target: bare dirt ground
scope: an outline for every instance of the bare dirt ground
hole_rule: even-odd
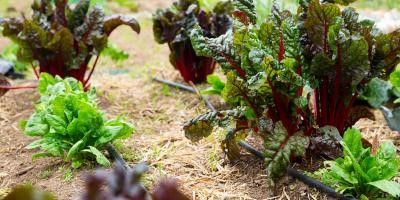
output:
[[[121,63],[115,63],[107,59],[100,60],[100,66],[94,74],[92,83],[98,90],[100,107],[111,117],[122,115],[128,121],[134,124],[137,132],[129,139],[122,141],[117,141],[115,145],[130,165],[142,162],[148,162],[151,170],[145,178],[145,184],[149,186],[161,179],[169,177],[177,180],[180,184],[183,191],[193,199],[328,199],[327,197],[288,177],[284,178],[278,188],[269,188],[262,162],[258,161],[255,157],[245,154],[240,160],[233,163],[226,161],[217,141],[217,136],[213,136],[196,144],[192,143],[183,136],[182,123],[205,111],[206,108],[196,95],[169,88],[152,81],[152,77],[156,76],[176,81],[181,81],[179,75],[169,63],[168,58],[169,51],[165,45],[158,45],[153,41],[151,19],[141,17],[142,33],[138,36],[127,28],[121,28],[111,36],[111,41],[130,54],[130,59]],[[31,156],[36,152],[23,148],[35,139],[23,135],[17,126],[20,120],[27,119],[34,109],[34,102],[39,98],[35,90],[8,91],[0,100],[0,191],[24,183],[30,183],[52,192],[61,199],[77,199],[84,186],[82,179],[95,168],[89,165],[77,170],[72,170],[69,164],[58,158],[46,158],[32,161]],[[378,122],[363,120],[358,125],[367,135],[388,133],[391,137],[396,134],[389,131],[380,117]],[[141,9],[152,13],[156,8],[168,6],[173,0],[138,0]],[[7,40],[0,39],[0,50],[7,44]],[[35,81],[21,81],[13,84],[31,84]]]

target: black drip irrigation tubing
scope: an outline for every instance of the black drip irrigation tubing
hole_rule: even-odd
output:
[[[162,83],[175,88],[185,91],[193,93],[196,93],[196,89],[190,86],[184,84],[178,83],[172,81],[161,79],[156,77],[152,79],[154,80],[154,81]],[[206,96],[200,95],[201,97],[204,101],[206,105],[210,110],[215,111],[217,110],[215,108]]]
[[[126,170],[130,169],[129,165],[127,164],[121,155],[115,148],[111,143],[107,143],[106,146],[106,148],[109,154],[117,164],[121,166]]]
[[[355,198],[351,197],[347,197],[339,193],[338,193],[333,189],[332,188],[325,185],[319,181],[303,174],[300,172],[296,170],[291,167],[287,167],[287,174],[301,181],[309,186],[327,194],[332,197],[343,200],[356,200]],[[262,152],[260,152],[246,142],[242,140],[241,139],[238,143],[241,147],[261,160],[265,160],[265,158]]]
[[[309,186],[327,194],[332,197],[343,200],[358,200],[352,197],[347,197],[337,192],[332,188],[325,185],[321,182],[315,179],[305,175],[298,171],[290,167],[287,167],[287,174],[299,180]],[[196,91],[193,87],[179,83],[173,82],[174,81],[165,80],[158,78],[152,78],[156,81],[188,92],[196,93]],[[261,160],[265,160],[265,157],[262,152],[259,151],[253,147],[249,144],[242,140],[241,139],[238,143],[241,147]],[[216,111],[215,107],[211,103],[207,98],[202,96],[203,99],[208,108],[212,111]]]

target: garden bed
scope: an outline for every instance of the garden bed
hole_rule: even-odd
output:
[[[150,173],[145,178],[145,184],[150,185],[154,181],[167,177],[176,178],[186,194],[193,199],[331,199],[326,196],[289,177],[285,177],[275,189],[268,188],[263,163],[253,156],[243,151],[244,155],[238,161],[231,163],[225,159],[217,141],[210,138],[195,144],[186,139],[182,130],[183,122],[190,119],[207,110],[206,106],[193,94],[175,89],[169,88],[153,81],[152,77],[156,75],[169,80],[181,81],[179,74],[171,67],[167,56],[169,52],[166,46],[156,44],[153,38],[151,22],[150,18],[141,18],[142,32],[139,36],[129,32],[128,28],[122,28],[112,35],[111,39],[116,45],[130,54],[130,59],[121,63],[114,63],[107,58],[100,60],[99,68],[93,76],[92,83],[98,90],[100,107],[112,117],[120,114],[135,126],[136,132],[131,138],[114,144],[121,153],[130,166],[145,161],[150,164]],[[77,171],[72,170],[69,163],[64,163],[60,158],[41,158],[32,162],[31,157],[36,151],[28,151],[24,147],[34,140],[26,137],[18,127],[19,121],[28,118],[34,109],[34,104],[39,97],[35,90],[14,90],[0,98],[0,132],[1,136],[0,141],[0,197],[2,191],[22,183],[31,183],[51,192],[61,199],[76,199],[83,188],[83,178],[98,166],[86,166]],[[368,140],[372,141],[377,134],[381,140],[394,140],[396,144],[400,146],[400,134],[390,131],[380,113],[376,112],[376,121],[362,119],[357,124]],[[145,12],[153,12],[156,8],[169,6],[172,0],[138,0],[139,5],[143,5]],[[0,39],[0,51],[7,43],[4,39]],[[23,84],[29,84],[33,81],[22,81]]]

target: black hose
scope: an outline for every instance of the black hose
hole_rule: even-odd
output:
[[[106,148],[110,155],[113,159],[116,162],[121,166],[123,166],[125,170],[130,169],[130,168],[121,155],[115,148],[111,143],[107,143]]]
[[[303,174],[300,172],[290,167],[287,167],[287,174],[301,181],[311,187],[318,189],[318,190],[327,194],[332,197],[343,200],[356,200],[355,198],[351,197],[347,197],[339,193],[338,193],[333,189],[325,185],[319,181]],[[254,155],[258,158],[262,160],[266,159],[262,152],[260,152],[253,147],[249,144],[242,140],[241,139],[238,143],[240,146],[250,153]]]
[[[197,92],[190,86],[189,86],[182,84],[167,80],[161,79],[156,77],[152,79],[154,80],[161,83],[177,88],[183,90],[194,93]]]
[[[179,89],[193,93],[196,93],[196,90],[192,87],[184,84],[178,83],[171,81],[162,79],[155,77],[153,80]],[[212,104],[209,100],[208,97],[201,95],[201,97],[204,101],[207,107],[212,111],[216,111],[215,107]]]

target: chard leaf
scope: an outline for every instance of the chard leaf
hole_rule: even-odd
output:
[[[311,40],[317,49],[323,52],[327,52],[328,44],[327,38],[330,26],[335,25],[337,17],[341,16],[340,8],[333,4],[320,4],[318,0],[311,0],[307,13],[307,19],[305,22],[305,28]]]
[[[232,48],[232,42],[233,36],[231,31],[228,31],[227,33],[216,38],[208,38],[203,36],[203,32],[199,26],[195,26],[190,33],[190,38],[193,48],[198,56],[210,57],[217,61],[222,68],[228,70],[234,68],[231,63],[240,63],[239,60],[235,54],[234,50]],[[227,60],[228,57],[231,60]]]
[[[383,80],[378,78],[374,78],[367,84],[365,90],[360,98],[367,101],[369,105],[375,108],[378,108],[389,100],[390,96],[390,89],[392,88],[390,84],[387,82]]]
[[[185,136],[194,142],[196,142],[204,138],[209,136],[212,132],[214,127],[217,126],[228,128],[240,129],[242,128],[240,124],[241,120],[245,120],[245,113],[246,107],[238,107],[237,109],[215,112],[213,111],[199,116],[185,123],[184,126]],[[237,131],[235,131],[230,135],[232,132],[228,131],[227,136],[228,140],[232,139]]]
[[[184,125],[185,137],[189,139],[194,142],[200,141],[202,139],[209,136],[213,130],[213,129],[215,125],[214,121],[217,119],[217,112],[210,112],[203,115],[198,116],[198,117],[191,120]]]
[[[391,33],[379,35],[376,39],[376,53],[373,60],[374,67],[376,68],[374,72],[377,71],[384,74],[384,78],[385,77],[389,76],[391,71],[395,68],[400,61],[400,30],[398,30]]]
[[[267,168],[267,172],[272,180],[276,180],[280,177],[286,172],[286,167],[289,165],[291,156],[303,156],[309,144],[309,138],[305,137],[302,132],[298,132],[293,135],[289,135],[281,122],[277,122],[273,131],[270,135],[266,138],[264,146],[265,148],[264,153],[265,157],[265,161]]]
[[[233,2],[236,9],[246,14],[244,16],[250,17],[249,18],[251,23],[255,24],[257,19],[255,10],[255,6],[253,0],[234,0]]]
[[[92,146],[89,146],[90,150],[91,153],[96,156],[96,159],[97,163],[98,163],[106,167],[110,167],[111,165],[110,161],[105,157],[103,153],[98,150],[98,149]]]
[[[73,52],[71,50],[74,46],[74,38],[72,33],[66,28],[61,28],[61,29],[57,31],[50,41],[47,43],[45,47],[50,50],[54,52],[57,56],[61,56],[67,58],[71,57]]]
[[[82,25],[83,24],[87,13],[88,13],[90,5],[90,0],[80,0],[78,4],[75,7],[69,14],[68,17],[68,21],[69,29],[72,30]]]
[[[400,184],[394,181],[382,180],[378,181],[368,183],[368,184],[380,189],[381,190],[385,192],[390,194],[391,196],[396,197],[400,197]]]
[[[339,4],[347,6],[348,5],[352,3],[358,1],[356,0],[323,0],[326,2]]]
[[[105,34],[109,35],[118,27],[122,25],[128,25],[133,30],[138,33],[140,33],[140,27],[138,21],[132,16],[117,14],[116,15],[112,15],[104,19],[104,30]]]
[[[238,80],[233,72],[229,72],[227,75],[227,81],[225,86],[221,92],[221,96],[222,96],[225,102],[231,105],[240,105],[240,102],[243,98],[243,92],[244,94],[247,89],[245,86],[245,82],[243,80],[239,79]]]

